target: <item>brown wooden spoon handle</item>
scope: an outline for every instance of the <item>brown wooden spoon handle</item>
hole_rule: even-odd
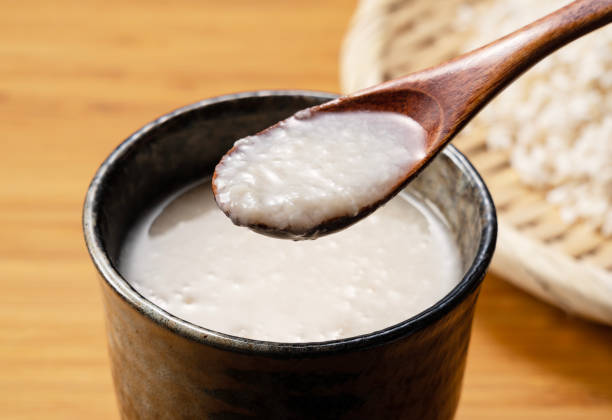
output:
[[[578,0],[494,42],[459,57],[435,68],[425,70],[390,82],[391,88],[401,89],[403,84],[413,89],[420,87],[439,102],[443,120],[436,144],[431,146],[437,149],[447,142],[487,103],[498,93],[529,68],[559,48],[589,32],[612,22],[612,0]]]

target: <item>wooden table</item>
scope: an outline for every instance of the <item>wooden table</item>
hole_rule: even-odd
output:
[[[0,419],[113,419],[117,414],[109,370],[98,284],[82,240],[80,221],[81,206],[89,180],[104,157],[132,131],[166,111],[203,98],[230,92],[268,88],[297,88],[338,91],[338,57],[341,39],[356,1],[352,0],[317,1],[176,1],[166,4],[160,1],[0,1],[0,137],[1,141],[0,188],[0,373]],[[612,419],[612,329],[573,319],[511,287],[495,276],[487,277],[478,306],[458,419]]]

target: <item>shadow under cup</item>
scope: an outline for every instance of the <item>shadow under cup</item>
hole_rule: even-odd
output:
[[[486,187],[472,166],[454,147],[449,146],[410,185],[442,211],[459,245],[464,272],[464,278],[443,300],[412,318],[380,331],[352,338],[316,343],[274,343],[238,338],[202,328],[175,317],[140,296],[117,272],[117,260],[122,242],[131,225],[145,209],[177,188],[211,175],[217,162],[238,138],[254,133],[302,109],[333,99],[336,95],[298,91],[264,91],[224,96],[203,101],[168,114],[141,129],[119,146],[100,167],[87,193],[83,216],[84,234],[91,257],[101,276],[112,372],[122,418],[207,418],[216,419],[289,418],[367,418],[449,419],[453,417],[459,398],[476,298],[495,246],[496,220],[494,207]]]

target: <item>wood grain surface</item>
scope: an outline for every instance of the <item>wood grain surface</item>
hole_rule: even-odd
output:
[[[313,1],[127,1],[0,1],[0,280],[0,419],[118,419],[108,365],[102,311],[97,281],[83,243],[80,224],[81,205],[88,184],[99,163],[124,137],[159,114],[199,99],[230,92],[270,88],[298,88],[339,91],[337,59],[342,36],[355,4],[355,0]],[[612,329],[573,319],[523,293],[494,276],[487,277],[478,306],[458,419],[612,419]]]

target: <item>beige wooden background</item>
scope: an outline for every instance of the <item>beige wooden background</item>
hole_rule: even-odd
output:
[[[339,91],[337,55],[355,0],[277,1],[264,0],[190,1],[24,1],[0,0],[0,295],[0,419],[117,419],[105,343],[105,336],[98,285],[82,240],[80,221],[81,204],[90,178],[106,155],[128,134],[160,114],[199,99],[236,91],[275,88],[296,88]],[[495,276],[487,277],[477,311],[458,419],[612,419],[612,329],[573,319],[511,287]]]

